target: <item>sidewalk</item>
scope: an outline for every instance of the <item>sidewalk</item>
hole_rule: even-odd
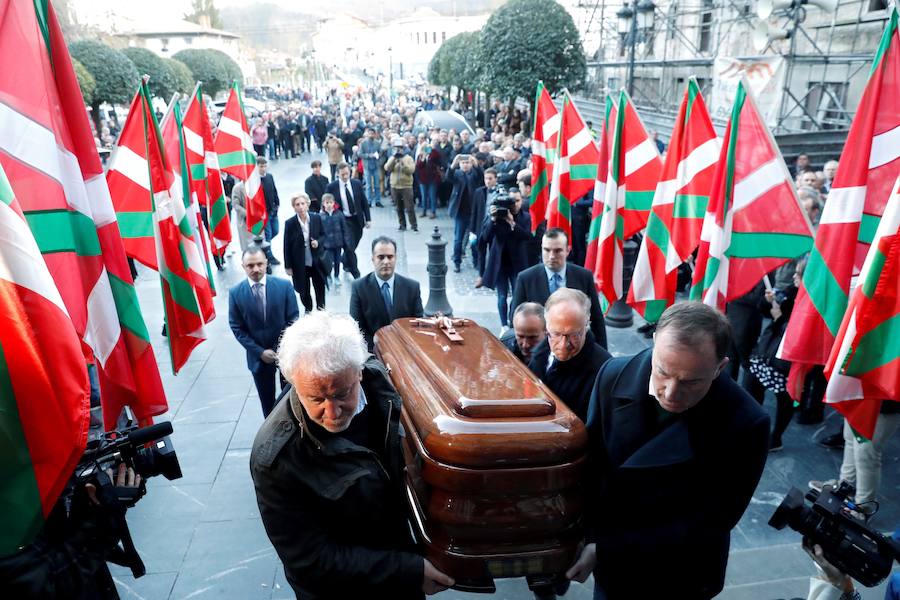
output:
[[[172,420],[175,432],[172,437],[185,477],[171,483],[158,476],[148,483],[148,494],[127,514],[134,540],[147,568],[147,575],[135,581],[127,569],[111,567],[122,598],[153,600],[203,598],[234,600],[290,599],[294,597],[261,523],[248,467],[250,448],[263,416],[243,352],[228,327],[228,289],[243,279],[239,252],[229,258],[225,272],[215,272],[217,318],[207,327],[208,339],[197,347],[178,377],[172,376],[166,341],[160,334],[163,317],[158,275],[141,267],[136,287],[161,370],[171,410],[157,421]],[[835,477],[840,464],[840,453],[820,448],[810,441],[818,427],[792,424],[786,433],[784,451],[771,455],[761,482],[747,512],[732,535],[732,547],[725,592],[718,597],[730,600],[806,597],[808,577],[814,570],[799,546],[799,536],[793,532],[777,532],[766,523],[790,486],[803,487],[808,480]],[[358,251],[361,272],[371,271],[369,244],[374,235],[389,235],[398,241],[398,271],[422,282],[423,304],[428,301],[427,240],[436,225],[452,247],[453,224],[449,218],[419,219],[420,233],[396,232],[396,215],[388,200],[385,208],[373,208],[373,228],[366,230]],[[493,291],[472,289],[476,274],[467,260],[461,274],[447,273],[447,294],[455,315],[474,319],[496,334],[500,328]],[[882,506],[876,524],[884,530],[900,525],[900,437],[896,436],[885,453]],[[313,156],[307,154],[298,159],[269,163],[282,199],[280,221],[292,214],[287,198],[302,188]],[[635,326],[624,330],[608,329],[610,350],[614,355],[633,354],[650,343],[633,330],[642,323],[637,316]],[[523,580],[499,580],[496,599],[531,599]],[[333,312],[348,311],[350,283],[345,282],[341,288],[327,292],[327,308]],[[565,598],[579,600],[592,598],[592,585],[573,585]],[[485,597],[450,590],[435,597],[444,600]],[[863,591],[863,599],[883,599],[883,588]],[[281,258],[282,236],[278,236],[273,250]],[[284,277],[283,269],[276,266],[274,274]]]

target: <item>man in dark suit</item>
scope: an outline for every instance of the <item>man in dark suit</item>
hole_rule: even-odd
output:
[[[714,597],[723,589],[731,532],[748,505],[762,473],[768,453],[770,419],[758,403],[725,373],[731,331],[726,317],[714,309],[698,302],[680,302],[667,309],[658,321],[654,347],[634,356],[611,359],[601,368],[590,400],[587,423],[590,471],[587,546],[566,576],[583,582],[593,569],[596,596],[609,599],[678,597],[704,600]],[[623,510],[636,518],[624,518]]]
[[[327,187],[329,183],[329,179],[320,173],[322,164],[318,159],[311,162],[312,174],[305,180],[304,189],[310,201],[309,211],[316,213],[320,212],[322,195],[326,192]]]
[[[344,268],[358,280],[360,274],[357,264],[356,249],[362,236],[363,229],[371,227],[371,217],[368,203],[362,183],[358,180],[352,179],[350,166],[346,162],[342,162],[337,165],[338,173],[338,179],[329,184],[325,191],[334,196],[339,209],[345,217],[352,238],[344,254]]]
[[[497,187],[497,171],[491,167],[483,171],[484,186],[477,188],[473,195],[471,218],[469,229],[476,237],[476,242],[473,248],[473,262],[479,273],[475,287],[481,287],[481,280],[484,274],[486,255],[486,247],[479,242],[490,202]]]
[[[374,335],[380,328],[389,324],[395,319],[405,317],[422,317],[424,313],[421,298],[420,287],[418,282],[395,273],[396,261],[396,242],[389,237],[379,236],[372,241],[372,262],[375,270],[363,278],[355,280],[352,286],[349,313],[358,323],[366,340],[369,351],[373,352],[374,342]]]
[[[264,193],[267,213],[267,219],[264,232],[265,240],[269,242],[278,235],[279,231],[278,210],[280,205],[280,201],[277,189],[275,185],[273,176],[267,172],[267,160],[261,156],[257,158],[257,162],[261,185]],[[270,245],[266,250],[267,259],[271,265],[277,265],[281,264],[271,253]]]
[[[455,222],[455,228],[452,260],[454,264],[454,272],[460,272],[460,267],[464,250],[464,242],[470,229],[472,209],[475,191],[479,187],[480,169],[474,165],[474,161],[469,155],[459,154],[453,160],[448,171],[447,180],[453,183],[453,187],[449,202],[449,215]]]
[[[275,349],[283,330],[300,316],[294,291],[290,283],[285,280],[266,275],[267,261],[263,252],[257,247],[251,247],[242,255],[242,264],[248,278],[229,290],[229,324],[237,340],[246,350],[247,364],[253,376],[265,417],[275,406],[276,353]],[[281,379],[282,388],[285,382]]]
[[[550,295],[545,307],[547,338],[534,349],[529,367],[582,421],[587,417],[588,403],[597,373],[611,355],[596,343],[589,329],[589,317],[590,299],[579,290],[562,287]]]
[[[292,197],[292,205],[296,214],[285,222],[284,249],[284,264],[287,274],[292,277],[294,289],[300,294],[301,301],[307,314],[312,311],[313,305],[310,289],[311,282],[316,295],[316,308],[320,310],[325,309],[325,280],[327,276],[321,265],[320,256],[324,233],[320,215],[308,212],[309,198],[302,193]]]
[[[546,231],[542,239],[542,256],[543,264],[533,266],[521,272],[516,281],[513,297],[512,306],[517,306],[523,302],[529,301],[544,304],[553,291],[562,287],[566,287],[579,290],[585,293],[590,300],[590,327],[596,342],[604,348],[608,347],[604,318],[601,310],[592,272],[584,268],[565,261],[568,248],[568,240],[565,232],[557,227]]]

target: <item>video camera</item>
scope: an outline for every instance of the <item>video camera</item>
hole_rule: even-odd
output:
[[[132,469],[141,477],[141,486],[128,496],[121,496],[127,492],[118,487],[119,500],[129,507],[134,505],[145,493],[145,480],[153,476],[162,475],[169,480],[181,478],[182,474],[176,453],[169,437],[173,430],[171,422],[163,422],[141,428],[134,426],[104,433],[102,437],[89,442],[86,450],[75,471],[75,478],[80,483],[101,483],[106,471],[110,469],[115,473],[121,463]]]
[[[802,492],[793,487],[769,520],[769,525],[779,530],[787,526],[800,533],[812,543],[821,546],[825,558],[842,572],[868,588],[877,585],[890,574],[894,560],[900,560],[900,545],[867,526],[864,522],[853,516],[852,512],[859,512],[859,506],[849,499],[855,494],[855,489],[850,483],[842,482],[836,490],[830,485],[823,486],[821,492],[813,489],[806,493],[805,499],[813,503],[811,508],[806,506]]]
[[[494,193],[490,205],[497,207],[493,214],[494,220],[506,220],[508,214],[513,207],[515,202],[510,196],[506,189],[498,187]]]

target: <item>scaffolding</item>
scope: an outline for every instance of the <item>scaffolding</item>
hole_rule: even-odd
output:
[[[653,26],[636,37],[633,73],[635,105],[651,126],[658,125],[661,133],[670,129],[666,124],[673,122],[688,77],[696,76],[703,92],[707,97],[713,86],[713,66],[717,57],[731,57],[741,60],[778,55],[785,59],[785,72],[781,107],[777,116],[776,135],[832,131],[839,137],[846,134],[868,74],[868,70],[888,15],[886,0],[839,0],[832,6],[827,6],[830,0],[775,0],[775,11],[765,21],[757,15],[757,3],[750,0],[663,0],[654,7]],[[588,61],[588,86],[581,101],[599,105],[606,95],[626,85],[631,37],[618,31],[615,11],[618,7],[601,1],[582,1],[577,5],[588,17],[583,30],[585,37],[599,42]],[[713,116],[718,126],[724,125],[724,118]],[[754,48],[754,32],[757,42],[766,42]],[[807,2],[825,5],[822,9]]]

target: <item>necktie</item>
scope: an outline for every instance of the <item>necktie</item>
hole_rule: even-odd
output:
[[[554,273],[551,278],[549,289],[551,294],[558,290],[561,286],[561,278],[559,273]]]
[[[382,295],[389,317],[392,317],[393,307],[390,288],[388,282],[384,282],[381,287],[381,291]]]
[[[261,319],[265,322],[265,300],[263,294],[263,285],[260,283],[255,283],[253,286],[253,293],[256,304],[257,312]]]
[[[355,210],[352,193],[351,193],[349,184],[345,182],[344,188],[345,186],[345,195],[348,207],[349,214],[355,214]]]

